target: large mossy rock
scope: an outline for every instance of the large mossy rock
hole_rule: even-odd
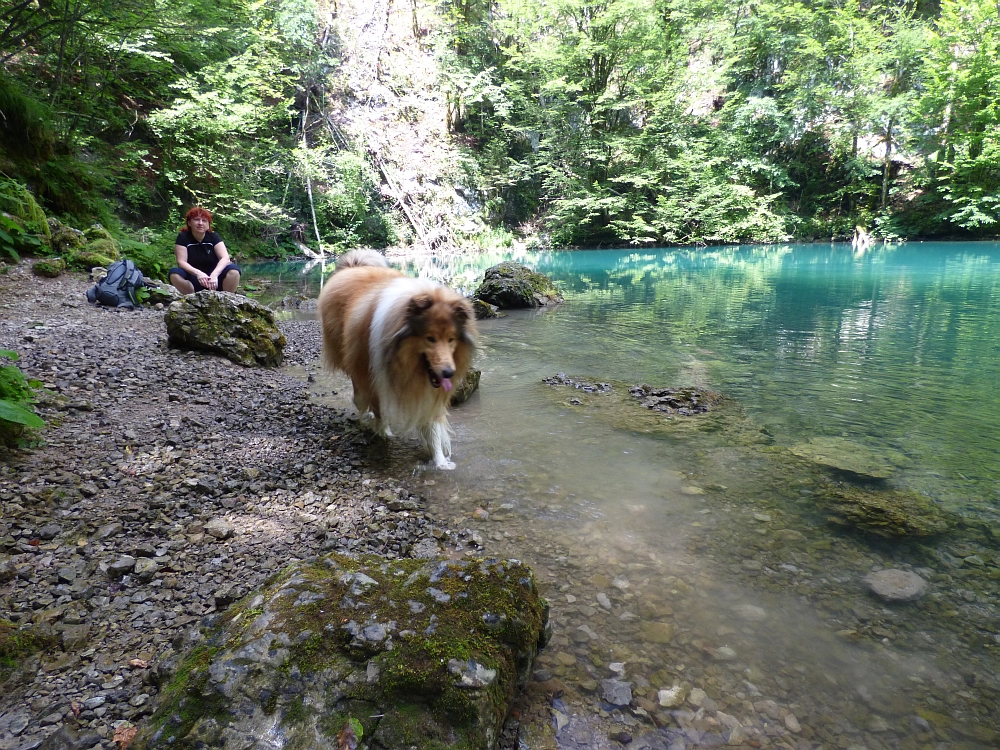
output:
[[[176,348],[205,351],[221,355],[244,366],[276,366],[282,363],[286,339],[277,327],[272,312],[255,301],[229,292],[202,291],[195,294],[186,296],[170,305],[165,315],[169,344]]]
[[[402,748],[493,750],[517,690],[527,679],[545,631],[547,611],[528,568],[515,560],[389,560],[372,556],[353,557],[331,554],[294,565],[262,589],[231,608],[210,636],[177,659],[171,678],[163,685],[156,713],[133,745],[138,748],[338,748],[337,735],[354,720],[361,723],[363,743],[371,750],[398,750]]]
[[[485,272],[484,280],[475,293],[475,298],[502,309],[532,308],[562,302],[563,298],[549,278],[515,262],[509,261],[491,267]]]
[[[48,218],[47,223],[49,228],[51,248],[59,255],[68,256],[84,247],[88,242],[84,232],[65,225],[55,218]]]
[[[830,512],[829,521],[837,525],[853,528],[886,538],[923,537],[944,533],[950,527],[946,517],[931,499],[914,493],[889,489],[871,489],[848,486],[841,486],[817,495],[817,501]]]

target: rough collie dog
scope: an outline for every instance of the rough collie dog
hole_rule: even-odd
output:
[[[446,412],[452,390],[461,384],[469,368],[477,335],[471,303],[454,291],[433,281],[405,277],[401,272],[388,268],[383,256],[373,251],[351,251],[338,260],[337,269],[320,294],[318,305],[324,340],[324,360],[327,368],[344,371],[352,380],[355,404],[363,416],[370,413],[374,417],[376,430],[382,434],[404,434],[416,428],[437,469],[452,469],[450,432]]]

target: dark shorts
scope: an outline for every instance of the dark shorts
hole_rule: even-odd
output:
[[[196,278],[184,270],[178,267],[169,269],[168,276],[175,274],[192,283],[196,293],[205,289]],[[223,280],[230,271],[234,271],[241,273],[240,268],[235,264],[230,263],[223,269],[218,278],[220,290],[221,289]]]

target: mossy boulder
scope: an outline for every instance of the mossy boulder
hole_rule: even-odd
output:
[[[114,239],[94,239],[87,243],[79,255],[88,255],[99,256],[110,259],[112,261],[121,259],[120,246]]]
[[[450,402],[452,406],[458,405],[468,400],[479,388],[482,372],[481,370],[474,368],[470,368],[465,378],[460,386],[453,392]]]
[[[49,218],[46,223],[49,229],[50,245],[53,251],[61,255],[67,256],[78,250],[82,249],[88,242],[84,232],[65,225],[55,218]]]
[[[73,252],[69,255],[67,260],[69,265],[74,268],[85,270],[89,270],[95,267],[101,267],[105,269],[115,261],[115,258],[96,252],[92,252],[89,245],[85,249]]]
[[[45,259],[36,261],[31,268],[34,275],[48,278],[55,278],[59,276],[66,270],[67,266],[66,262],[60,258],[54,258],[50,259]]]
[[[817,495],[817,500],[830,514],[828,520],[837,525],[850,527],[886,538],[925,537],[943,533],[949,529],[949,523],[945,515],[931,499],[914,493],[890,489],[872,489],[843,485]]]
[[[276,325],[273,313],[267,308],[248,298],[228,292],[203,291],[183,297],[169,305],[165,318],[170,346],[183,349],[204,351],[218,354],[245,366],[276,366],[282,363],[286,339]]]
[[[133,743],[135,748],[264,747],[337,748],[337,735],[353,724],[370,750],[395,750],[399,748],[493,750],[518,688],[526,682],[545,629],[547,612],[529,569],[515,560],[389,560],[372,556],[353,557],[331,554],[293,565],[259,592],[234,605],[207,637],[178,658],[162,689],[155,714]]]
[[[522,265],[509,261],[490,267],[485,273],[483,281],[476,291],[474,296],[478,299],[502,309],[532,308],[562,302],[563,298],[549,278]]]

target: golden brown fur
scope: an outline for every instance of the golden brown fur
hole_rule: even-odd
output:
[[[319,309],[324,341],[324,360],[328,368],[344,371],[352,379],[355,404],[363,414],[371,412],[380,431],[394,430],[403,433],[417,428],[437,468],[452,468],[449,431],[446,412],[452,390],[460,386],[470,366],[477,331],[470,303],[456,292],[435,282],[409,278],[385,265],[384,259],[372,251],[353,251],[338,261],[338,269],[320,294]]]

